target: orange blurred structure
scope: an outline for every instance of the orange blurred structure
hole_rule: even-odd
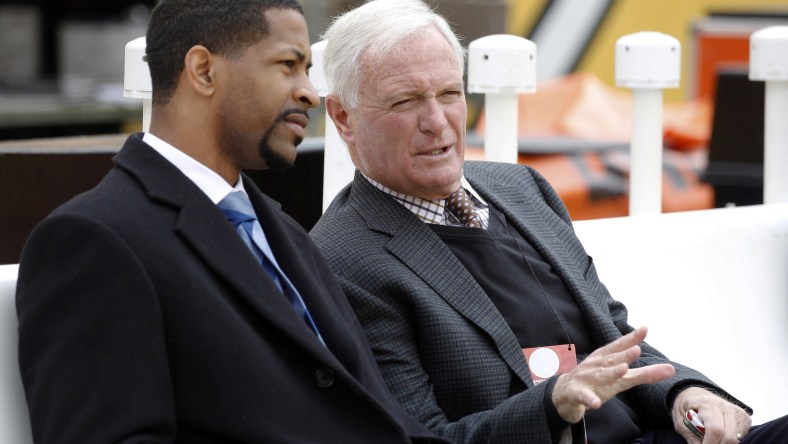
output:
[[[591,74],[573,74],[565,77],[540,83],[536,93],[519,96],[518,132],[524,149],[520,149],[519,162],[529,164],[546,177],[561,196],[575,220],[628,215],[629,142],[631,129],[632,104],[629,91],[608,87]],[[712,187],[699,181],[699,174],[706,166],[706,148],[709,139],[711,120],[711,107],[708,101],[695,101],[682,104],[665,104],[663,111],[664,143],[666,147],[663,158],[663,212],[670,212],[712,208],[714,200]],[[547,139],[554,139],[552,152],[541,149],[529,149],[529,142],[536,144]],[[466,155],[467,159],[483,159],[483,149],[479,146],[469,146]],[[484,132],[484,116],[482,112],[474,131],[481,136]]]

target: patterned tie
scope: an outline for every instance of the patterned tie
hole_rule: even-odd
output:
[[[261,226],[256,217],[251,203],[245,193],[241,191],[236,191],[230,193],[221,201],[217,205],[231,223],[235,226],[238,233],[247,246],[262,265],[276,285],[289,300],[292,306],[311,328],[322,342],[322,338],[303,300],[297,290],[278,266],[274,258],[273,253],[268,243]]]
[[[446,208],[450,213],[454,215],[463,226],[477,228],[482,228],[479,216],[473,209],[473,205],[467,192],[461,187],[456,192],[452,193],[446,201]]]

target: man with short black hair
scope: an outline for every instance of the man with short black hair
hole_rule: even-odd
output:
[[[115,165],[98,186],[55,210],[32,233],[21,258],[17,294],[20,366],[36,443],[202,443],[233,442],[258,443],[403,443],[434,440],[424,427],[407,415],[388,392],[356,318],[327,265],[303,229],[241,173],[242,169],[266,169],[292,165],[308,119],[307,111],[320,101],[307,76],[312,54],[302,9],[295,0],[161,0],[153,11],[147,36],[147,58],[152,76],[153,104],[150,131],[131,135],[114,160]]]

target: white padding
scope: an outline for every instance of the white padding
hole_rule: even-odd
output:
[[[788,414],[785,401],[788,397],[788,224],[788,203],[656,215],[593,220],[576,222],[575,228],[588,253],[593,257],[600,278],[616,299],[626,304],[632,326],[646,325],[650,328],[647,341],[674,360],[699,370],[754,409],[753,423],[757,424]]]
[[[33,442],[31,432],[26,401],[24,395],[18,364],[18,343],[17,320],[15,306],[15,293],[17,277],[18,265],[0,265],[0,443],[7,443],[24,444]]]

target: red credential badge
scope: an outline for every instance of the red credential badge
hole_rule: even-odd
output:
[[[555,375],[559,375],[571,370],[577,366],[576,349],[575,344],[564,344],[552,346],[527,348],[522,349],[532,377],[534,384],[538,384]]]

